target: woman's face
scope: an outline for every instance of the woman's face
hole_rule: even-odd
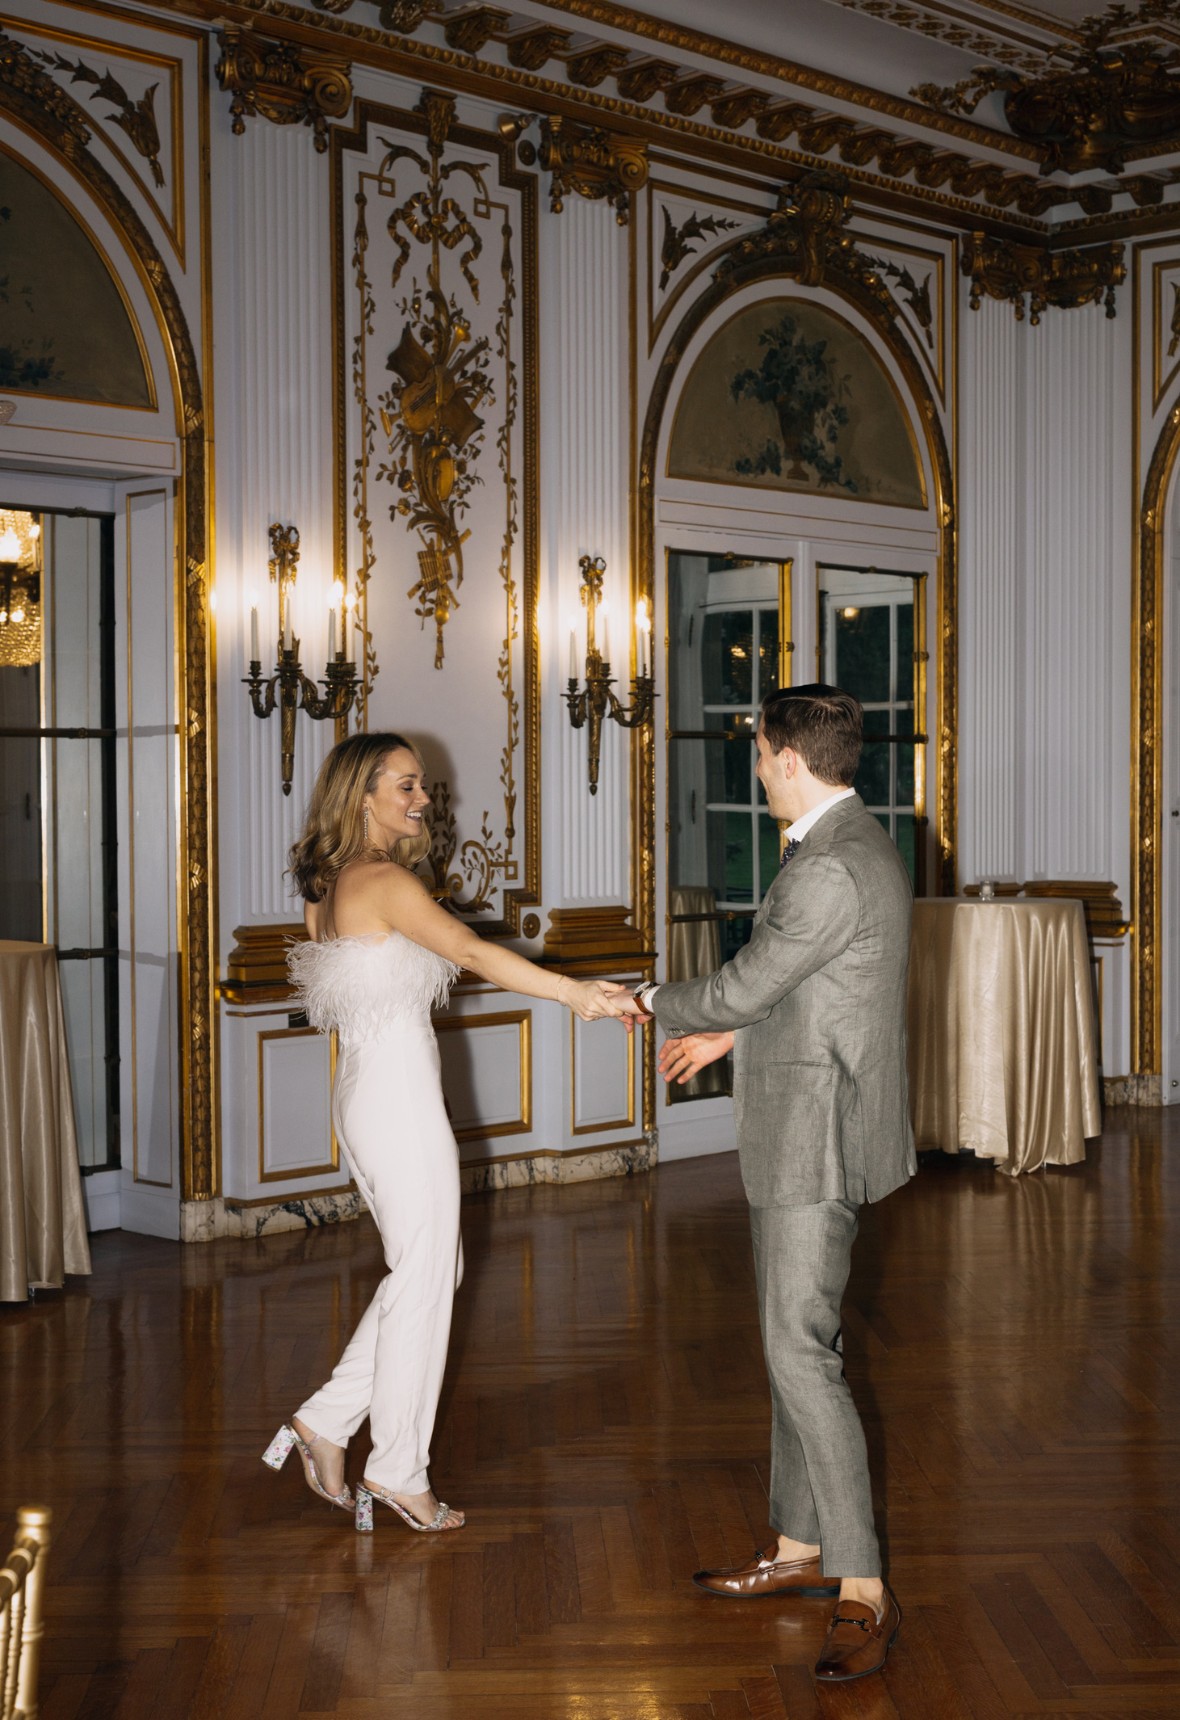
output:
[[[420,835],[424,827],[423,811],[430,803],[421,768],[413,753],[405,748],[396,748],[385,756],[382,772],[373,791],[365,797],[364,803],[369,815],[369,842],[388,850],[403,839]]]

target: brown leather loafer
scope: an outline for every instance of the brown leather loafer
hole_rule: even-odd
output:
[[[872,1607],[853,1601],[838,1601],[815,1671],[816,1678],[824,1683],[850,1681],[877,1672],[882,1668],[900,1628],[902,1612],[890,1591],[886,1587],[883,1614],[879,1620]]]
[[[815,1597],[826,1597],[839,1593],[839,1579],[830,1579],[822,1575],[819,1556],[797,1561],[779,1560],[777,1540],[762,1553],[757,1552],[742,1566],[719,1570],[702,1570],[693,1575],[694,1584],[710,1593],[731,1598],[754,1598],[776,1595]]]

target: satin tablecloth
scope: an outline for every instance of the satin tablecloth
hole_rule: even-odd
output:
[[[56,954],[51,946],[0,940],[0,1302],[25,1301],[30,1287],[62,1287],[66,1273],[87,1274],[91,1271]]]
[[[908,1016],[910,1098],[917,1149],[967,1150],[993,1159],[1011,1175],[1047,1164],[1068,1165],[1084,1159],[1084,1142],[1101,1132],[1089,948],[1081,902],[1064,900],[998,900],[990,902],[932,899],[915,902],[909,977]]]

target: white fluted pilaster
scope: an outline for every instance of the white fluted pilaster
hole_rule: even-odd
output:
[[[1028,389],[1028,531],[1029,587],[1027,665],[1030,727],[1027,877],[1121,879],[1126,863],[1129,685],[1126,620],[1130,552],[1129,499],[1130,399],[1122,340],[1130,325],[1109,322],[1095,307],[1067,314],[1049,314],[1037,331]]]
[[[570,626],[584,639],[583,613],[578,600],[578,557],[585,552],[606,558],[612,657],[620,697],[625,698],[630,675],[631,627],[626,436],[629,422],[627,305],[628,247],[608,208],[571,198],[561,216],[541,215],[541,548],[543,655],[547,728],[545,804],[559,809],[560,828],[547,819],[544,857],[546,901],[555,906],[629,901],[629,736],[613,721],[604,726],[599,787],[595,798],[588,793],[586,731],[572,731],[560,696],[567,680]]]
[[[293,614],[305,668],[314,678],[322,671],[327,649],[327,599],[332,567],[332,437],[329,170],[308,133],[256,121],[237,139],[222,125],[214,142],[228,208],[216,241],[215,282],[219,680],[219,775],[222,806],[232,799],[239,813],[221,824],[228,841],[222,864],[221,919],[224,943],[238,922],[294,917],[282,873],[319,764],[333,737],[331,724],[297,719],[295,778],[289,799],[280,793],[278,712],[264,723],[253,717],[241,682],[249,649],[249,609],[257,604],[264,670],[273,660],[277,619],[276,594],[267,577],[268,527],[277,520],[300,528],[301,556]]]
[[[986,300],[978,312],[963,317],[961,343],[959,624],[960,650],[959,760],[960,833],[959,874],[965,882],[981,876],[1022,877],[1025,713],[1024,616],[1024,428],[1021,381],[1028,332],[1016,323],[1009,308]]]

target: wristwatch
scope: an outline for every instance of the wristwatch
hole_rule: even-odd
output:
[[[658,988],[656,982],[648,980],[640,983],[632,992],[633,999],[645,1013],[651,1014],[650,999]]]

